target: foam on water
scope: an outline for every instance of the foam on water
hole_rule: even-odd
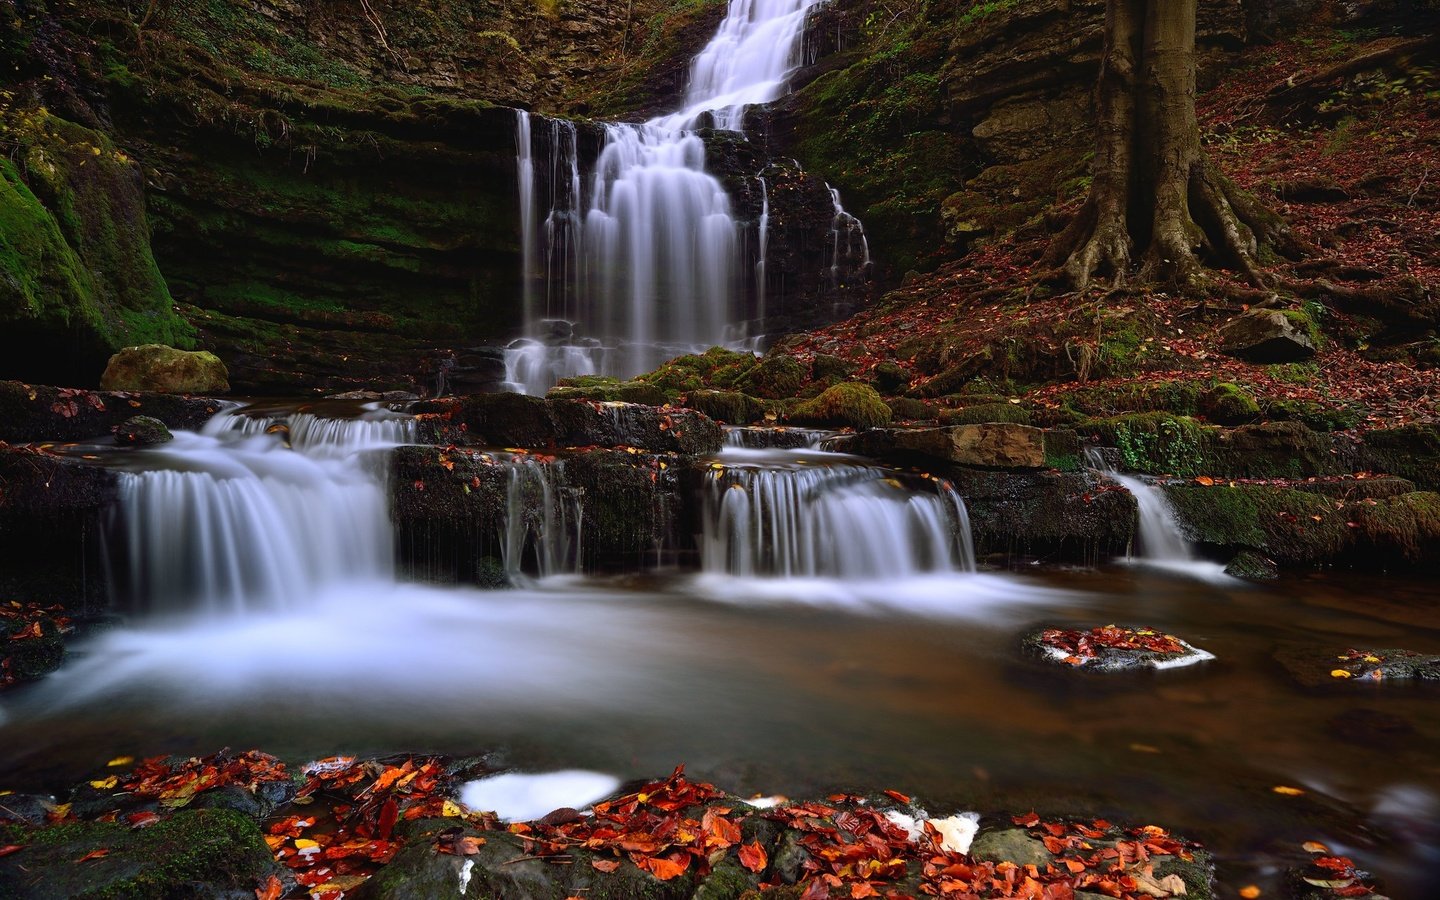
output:
[[[621,787],[621,780],[613,775],[592,771],[574,769],[540,774],[505,773],[466,783],[459,790],[460,803],[472,811],[479,812],[492,811],[503,821],[533,821],[561,808],[581,809],[612,795]]]

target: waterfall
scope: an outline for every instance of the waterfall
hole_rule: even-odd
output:
[[[766,315],[766,268],[768,256],[769,226],[770,210],[768,185],[763,176],[756,176],[761,189],[762,207],[758,227],[758,256],[755,269],[756,277],[756,320],[763,322]]]
[[[1139,511],[1138,526],[1138,541],[1141,560],[1161,564],[1183,565],[1194,561],[1192,548],[1181,532],[1173,508],[1161,489],[1137,477],[1120,473],[1108,462],[1097,448],[1088,448],[1085,456],[1092,468],[1120,484],[1134,497]]]
[[[772,427],[754,426],[727,426],[724,430],[724,446],[728,448],[756,450],[818,448],[823,440],[835,436],[836,432],[825,430],[785,426]]]
[[[924,574],[975,570],[975,559],[965,504],[948,481],[904,482],[892,470],[849,462],[813,465],[797,454],[790,465],[749,464],[744,454],[724,456],[706,474],[702,561],[707,573],[747,576],[801,576],[864,580],[900,578]]]
[[[542,230],[535,150],[540,134],[528,113],[518,112],[517,152],[525,290],[525,335],[507,350],[507,378],[510,388],[540,394],[560,378],[591,373],[630,378],[680,354],[747,341],[741,231],[722,183],[706,170],[702,127],[741,132],[746,109],[778,99],[803,59],[803,34],[808,13],[825,0],[731,0],[726,16],[708,45],[693,60],[682,110],[641,123],[606,124],[605,139],[589,183],[582,225],[580,180],[574,126],[552,122],[546,143],[550,160],[549,212]],[[762,310],[769,221],[769,197],[764,182],[757,273]],[[850,248],[858,221],[849,216],[843,241],[836,224],[836,267],[844,244]]]
[[[564,486],[564,462],[556,460],[539,460],[522,454],[505,463],[508,470],[507,499],[502,549],[502,558],[507,576],[513,581],[521,579],[527,568],[542,577],[579,572],[582,555],[582,509],[580,492]]]
[[[390,522],[385,459],[373,452],[415,439],[415,420],[371,410],[364,419],[340,420],[305,414],[269,418],[222,412],[199,433],[177,431],[174,442],[135,454],[148,470],[120,474],[120,513],[132,601],[145,609],[170,612],[199,608],[212,613],[236,613],[257,608],[282,609],[302,604],[322,587],[341,582],[393,579],[393,536]]]
[[[867,239],[861,221],[845,210],[838,190],[826,184],[832,200],[833,214],[831,233],[832,258],[829,274],[829,282],[832,289],[839,289],[842,285],[842,272],[849,271],[865,275],[872,263]]]

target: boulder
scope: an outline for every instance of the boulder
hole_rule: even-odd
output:
[[[899,461],[920,457],[968,466],[998,469],[1038,469],[1046,467],[1045,432],[1039,428],[1012,423],[981,423],[936,428],[871,432],[856,436],[845,448],[850,452]]]
[[[855,382],[846,382],[828,388],[816,397],[797,405],[790,414],[790,419],[800,424],[842,427],[849,427],[859,430],[874,428],[888,424],[893,416],[892,410],[871,386]]]
[[[148,416],[133,416],[121,424],[116,430],[115,439],[117,444],[128,446],[152,446],[167,443],[174,439],[167,425],[159,420]]]
[[[209,351],[186,351],[159,344],[149,344],[123,349],[111,357],[101,380],[102,389],[122,391],[150,391],[166,393],[225,393],[229,391],[228,373],[223,362]]]
[[[1224,352],[1241,359],[1262,363],[1281,363],[1307,360],[1315,355],[1316,346],[1306,327],[1307,322],[1302,314],[1292,315],[1280,310],[1256,309],[1245,312],[1220,327],[1219,334]]]
[[[1310,688],[1340,685],[1391,683],[1399,681],[1435,683],[1440,681],[1440,655],[1423,653],[1397,648],[1362,648],[1292,642],[1279,644],[1272,656],[1300,686]]]
[[[995,862],[1010,862],[1020,866],[1033,865],[1042,869],[1054,861],[1054,857],[1039,839],[1032,836],[1024,828],[1004,828],[983,831],[974,839],[969,853],[975,860]]]
[[[1249,550],[1240,552],[1225,568],[1224,573],[1233,577],[1250,581],[1265,581],[1274,580],[1279,577],[1279,569],[1275,562],[1262,554]]]

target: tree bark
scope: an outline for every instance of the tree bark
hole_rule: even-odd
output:
[[[1097,89],[1096,150],[1090,194],[1076,217],[1053,241],[1044,261],[1078,290],[1100,277],[1119,288],[1134,276],[1143,282],[1177,287],[1194,286],[1207,280],[1207,267],[1226,266],[1257,286],[1262,280],[1256,261],[1258,229],[1268,238],[1283,238],[1283,224],[1211,166],[1202,150],[1195,107],[1195,41],[1197,0],[1107,0],[1105,47]]]

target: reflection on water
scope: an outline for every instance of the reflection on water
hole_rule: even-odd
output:
[[[66,786],[117,753],[211,752],[221,746],[260,747],[294,758],[421,749],[465,754],[504,746],[522,769],[586,768],[635,779],[665,773],[678,762],[736,792],[799,795],[849,787],[892,787],[921,795],[933,813],[977,809],[1081,811],[1164,824],[1200,838],[1221,853],[1221,879],[1231,886],[1275,883],[1264,871],[1305,840],[1325,840],[1389,878],[1395,897],[1422,897],[1425,867],[1435,865],[1440,726],[1431,693],[1399,685],[1300,690],[1270,657],[1277,641],[1306,641],[1333,652],[1357,644],[1440,652],[1439,589],[1391,581],[1377,597],[1373,581],[1318,576],[1267,587],[1221,587],[1123,567],[1107,572],[1050,572],[1028,577],[950,574],[872,583],[686,576],[644,584],[561,578],[526,591],[482,592],[375,583],[339,585],[305,607],[226,623],[176,620],[98,634],[55,677],[6,697],[0,732],[0,770],[9,789]],[[1115,680],[1052,670],[1018,656],[1017,636],[1035,624],[1105,624],[1154,624],[1215,653],[1219,660],[1193,669]],[[1355,709],[1374,709],[1406,727],[1370,736],[1335,723]],[[1273,793],[1280,783],[1304,788],[1300,798]]]

